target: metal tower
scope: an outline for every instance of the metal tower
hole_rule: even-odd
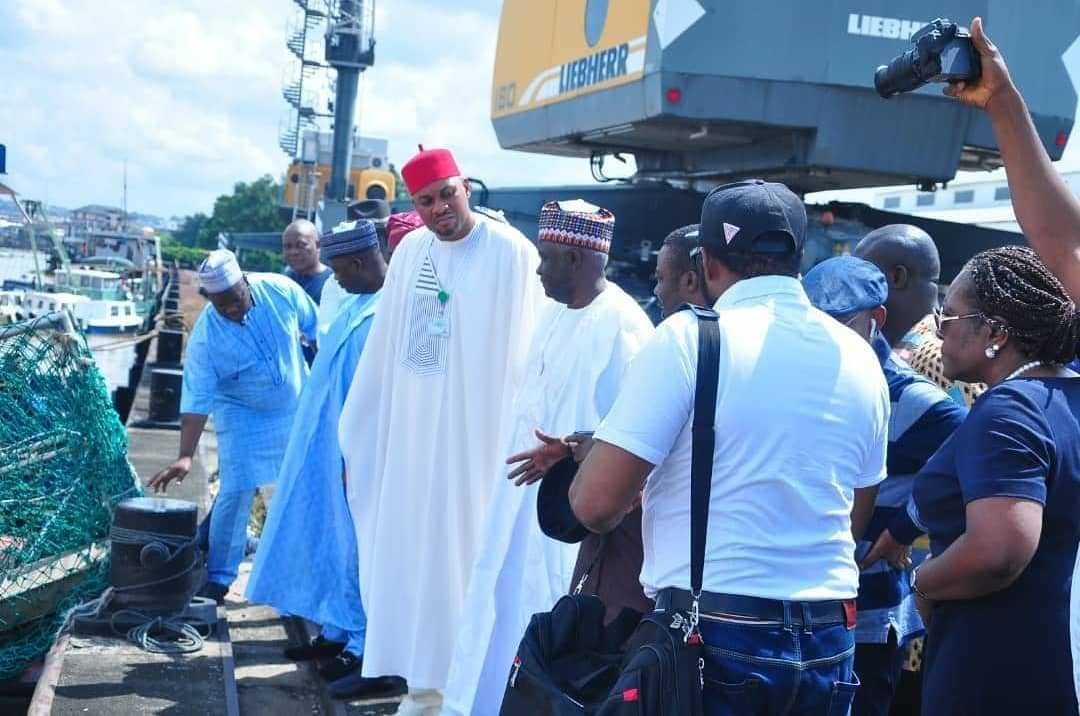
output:
[[[327,199],[343,202],[347,200],[347,186],[354,128],[359,75],[374,62],[374,0],[329,0],[325,53],[326,62],[337,71],[334,106],[333,148],[331,176],[326,195]]]
[[[318,55],[319,45],[311,40],[317,37],[320,26],[328,21],[327,2],[323,0],[294,0],[300,10],[288,25],[286,45],[296,60],[287,72],[283,85],[282,95],[291,108],[289,114],[279,126],[279,146],[290,157],[296,156],[302,130],[310,128],[315,130],[317,118],[332,116],[316,109],[311,91],[312,82],[326,66]]]

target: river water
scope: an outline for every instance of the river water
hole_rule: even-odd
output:
[[[99,369],[104,376],[110,392],[114,391],[118,386],[124,386],[128,385],[129,371],[135,360],[135,351],[133,345],[118,345],[124,342],[129,342],[134,336],[133,332],[128,334],[91,334],[86,337]]]

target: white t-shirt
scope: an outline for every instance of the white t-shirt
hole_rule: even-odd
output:
[[[770,275],[738,282],[717,301],[721,341],[714,461],[703,586],[706,591],[777,599],[810,601],[855,598],[859,581],[849,523],[855,488],[872,486],[884,479],[890,401],[884,375],[870,346],[852,331],[811,306],[798,280]],[[665,587],[689,588],[691,429],[697,366],[698,325],[694,314],[682,311],[666,320],[632,363],[617,401],[595,436],[657,466],[647,480],[643,500],[644,563],[640,581],[650,596]]]

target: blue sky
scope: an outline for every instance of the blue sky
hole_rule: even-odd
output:
[[[0,142],[8,145],[8,182],[24,196],[70,207],[88,203],[120,204],[124,160],[128,163],[128,208],[166,216],[210,210],[215,196],[230,190],[234,182],[283,172],[288,161],[277,143],[278,128],[288,109],[280,93],[291,57],[284,45],[287,22],[296,14],[292,0],[93,0],[3,0],[0,4]],[[358,119],[362,133],[389,139],[391,160],[400,165],[420,143],[453,147],[464,170],[492,184],[580,183],[589,181],[588,162],[504,152],[498,146],[487,115],[500,0],[395,0],[376,4],[376,65],[362,77]]]
[[[297,14],[293,0],[0,0],[0,142],[8,145],[8,182],[24,196],[71,208],[88,203],[120,204],[124,160],[128,163],[129,209],[169,216],[210,210],[216,196],[230,190],[234,182],[283,173],[287,161],[276,140],[287,107],[280,93],[291,59],[284,45],[287,22]],[[487,115],[500,0],[386,0],[376,4],[376,64],[362,79],[358,118],[361,133],[389,139],[391,160],[400,165],[420,143],[453,147],[465,171],[493,185],[589,183],[587,161],[501,151]],[[1062,168],[1080,168],[1080,142],[1071,142]],[[868,200],[876,191],[856,191],[855,200]],[[956,181],[988,178],[980,173]]]

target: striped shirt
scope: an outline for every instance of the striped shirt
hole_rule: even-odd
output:
[[[919,521],[910,498],[915,475],[966,417],[967,409],[958,404],[936,385],[917,373],[892,352],[883,337],[877,336],[874,345],[889,387],[891,406],[887,460],[888,477],[881,483],[870,524],[856,551],[857,560],[863,557],[886,527],[900,540],[908,544],[919,530]],[[858,611],[856,641],[860,643],[887,643],[890,628],[895,631],[900,642],[923,631],[923,627],[916,611],[905,572],[892,567],[884,560],[879,560],[861,572],[857,605]]]

